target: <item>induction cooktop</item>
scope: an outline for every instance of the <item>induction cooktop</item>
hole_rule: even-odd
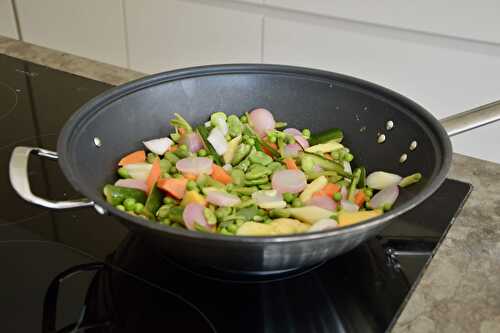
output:
[[[8,162],[13,148],[17,146],[32,146],[55,150],[58,133],[65,122],[84,102],[112,87],[106,84],[9,57],[0,54],[0,195],[2,206],[0,213],[0,257],[3,268],[0,277],[0,331],[5,332],[196,332],[384,332],[391,328],[471,191],[471,184],[448,179],[436,193],[417,208],[399,218],[380,234],[347,253],[322,264],[286,274],[257,279],[229,275],[191,266],[160,254],[146,239],[127,230],[112,217],[99,215],[92,208],[63,211],[53,211],[27,203],[18,197],[10,185],[8,177]],[[70,186],[55,162],[31,157],[29,177],[34,192],[52,200],[73,199],[80,197]]]

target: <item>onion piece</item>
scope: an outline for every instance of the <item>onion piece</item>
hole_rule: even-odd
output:
[[[286,208],[286,203],[283,199],[282,194],[275,190],[260,190],[262,191],[257,191],[252,194],[252,198],[260,208],[270,209],[273,208]]]
[[[352,174],[352,169],[350,163],[347,161],[343,161],[343,167],[345,172],[351,174]]]
[[[231,207],[236,205],[240,203],[241,201],[239,197],[225,192],[219,191],[210,191],[207,195],[207,201],[212,204],[222,207]]]
[[[226,171],[230,172],[232,169],[233,168],[231,164],[229,163],[225,163],[227,164],[224,164],[222,168]]]
[[[341,201],[341,209],[347,212],[356,212],[360,209],[359,208],[356,204],[351,201],[343,199]]]
[[[340,194],[341,192],[342,198],[342,199],[346,200],[348,195],[348,191],[346,187],[344,186],[342,186],[341,189]]]
[[[183,173],[188,173],[198,175],[203,173],[208,175],[211,174],[213,164],[212,160],[206,157],[188,157],[180,160],[176,162],[176,168]]]
[[[310,232],[321,231],[335,228],[338,225],[336,221],[332,219],[326,218],[325,219],[321,219],[314,223],[308,230],[308,232]]]
[[[304,190],[307,184],[306,177],[302,171],[298,170],[281,170],[275,172],[272,176],[272,188],[278,191],[278,193],[283,193],[287,192],[292,193],[298,193]]]
[[[374,195],[371,199],[368,204],[372,209],[382,208],[386,205],[388,205],[392,206],[397,199],[399,194],[399,188],[397,185],[393,185],[385,188]]]
[[[382,171],[376,171],[371,173],[367,176],[366,181],[367,186],[374,189],[381,190],[387,187],[393,186],[398,184],[402,179],[402,177],[398,175]]]
[[[198,133],[194,132],[190,132],[192,133],[187,133],[181,137],[180,141],[178,142],[181,144],[185,144],[190,152],[194,153],[198,151],[203,148],[203,142],[201,138]]]
[[[153,165],[145,162],[140,162],[142,163],[133,163],[123,166],[123,168],[127,170],[130,177],[134,179],[146,181],[150,173],[152,166]]]
[[[310,146],[309,143],[306,138],[303,137],[302,132],[295,128],[288,128],[284,130],[282,132],[292,135],[300,146],[304,149],[308,148]]]
[[[116,181],[114,185],[117,186],[141,190],[147,193],[147,185],[145,181],[144,180],[134,179],[120,179]]]
[[[286,144],[284,148],[284,154],[286,157],[290,157],[297,156],[298,154],[302,149],[300,145],[298,144]]]
[[[163,155],[174,143],[170,138],[166,137],[162,138],[161,138],[145,141],[143,143],[147,149],[154,153],[158,155]]]
[[[335,201],[331,198],[325,195],[323,196],[317,196],[313,197],[309,200],[306,203],[307,206],[315,206],[323,208],[328,210],[335,211],[336,211],[337,205]]]
[[[187,229],[192,230],[196,230],[195,225],[197,224],[202,227],[211,232],[215,232],[215,225],[209,225],[204,215],[204,206],[200,204],[196,203],[190,203],[186,205],[186,206],[183,212],[183,220],[185,225]]]
[[[216,151],[218,155],[223,155],[226,151],[228,148],[228,144],[226,140],[224,135],[219,128],[215,127],[211,131],[207,139]]]
[[[258,108],[253,110],[249,113],[249,120],[250,124],[257,134],[262,137],[266,135],[267,131],[273,130],[276,124],[273,116],[271,112],[266,109],[262,108]]]

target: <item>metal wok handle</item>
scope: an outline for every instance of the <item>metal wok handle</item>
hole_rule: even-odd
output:
[[[25,200],[34,204],[53,209],[65,209],[83,207],[94,206],[93,202],[85,198],[75,200],[63,201],[53,201],[39,197],[32,193],[28,177],[28,160],[31,153],[35,153],[39,156],[55,160],[59,158],[56,152],[34,147],[25,147],[22,146],[14,148],[11,156],[9,166],[9,175],[11,184],[17,193]]]
[[[500,100],[457,114],[440,120],[443,126],[450,137],[488,124],[500,120]]]

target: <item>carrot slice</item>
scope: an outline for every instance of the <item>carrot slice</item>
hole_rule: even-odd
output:
[[[157,183],[157,187],[169,193],[169,194],[177,199],[182,199],[184,196],[186,191],[186,187],[188,180],[184,178],[169,178],[167,179],[159,179]]]
[[[128,165],[126,164],[139,163],[144,162],[146,158],[146,155],[144,150],[140,150],[129,154],[125,156],[119,161],[118,165],[121,166]]]
[[[169,148],[169,152],[175,152],[178,148],[178,146],[177,145],[173,145]]]
[[[197,175],[192,173],[183,173],[183,177],[189,180],[193,180],[194,182],[197,178]]]
[[[328,183],[322,190],[327,196],[332,197],[335,193],[340,191],[341,189],[339,185],[331,183]]]
[[[226,185],[232,182],[232,177],[221,167],[215,164],[212,165],[212,170],[211,177],[217,181],[218,181]]]
[[[366,200],[366,196],[364,192],[361,190],[360,190],[355,194],[354,198],[354,202],[359,206],[362,206]]]
[[[283,160],[287,167],[287,169],[294,170],[298,169],[298,168],[295,162],[292,158],[286,158]]]
[[[153,163],[151,170],[147,179],[146,182],[148,193],[150,193],[152,188],[159,178],[161,173],[160,162],[159,158],[156,158]]]

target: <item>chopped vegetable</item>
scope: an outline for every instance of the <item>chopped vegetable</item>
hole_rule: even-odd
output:
[[[108,184],[103,189],[106,200],[118,209],[133,215],[142,216],[166,226],[226,235],[269,236],[326,230],[356,223],[378,216],[393,207],[397,199],[400,189],[420,181],[422,174],[416,173],[402,179],[399,175],[381,171],[373,172],[367,176],[365,167],[357,165],[351,150],[342,144],[343,134],[339,128],[312,134],[310,129],[286,128],[286,122],[276,122],[269,109],[257,108],[240,117],[217,112],[211,114],[210,118],[193,129],[187,120],[177,113],[170,123],[175,129],[168,136],[142,142],[147,149],[134,152],[122,158],[117,169],[119,178],[114,185]]]
[[[125,156],[119,161],[118,165],[120,166],[124,166],[129,164],[145,162],[146,158],[146,155],[144,150],[140,150],[129,154]]]
[[[179,200],[183,198],[186,191],[186,187],[188,180],[184,178],[180,178],[178,179],[174,178],[170,178],[168,179],[159,179],[157,183],[158,188],[162,189],[175,198]]]

